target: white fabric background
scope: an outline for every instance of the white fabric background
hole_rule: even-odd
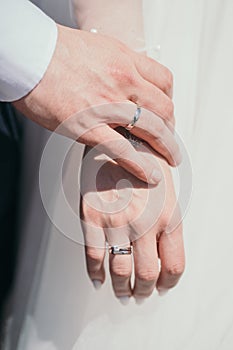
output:
[[[91,349],[178,350],[230,350],[233,346],[233,292],[232,265],[233,233],[232,226],[233,166],[232,162],[233,132],[232,82],[233,78],[233,41],[232,37],[233,25],[233,2],[229,0],[145,0],[145,20],[148,45],[161,45],[160,60],[173,71],[175,79],[174,97],[176,109],[177,128],[184,141],[192,159],[194,187],[191,205],[184,221],[184,229],[187,263],[186,270],[179,286],[160,299],[156,294],[139,307],[132,302],[125,308],[114,298],[109,279],[100,291],[95,291],[86,274],[83,247],[71,241],[60,234],[47,218],[40,201],[37,185],[37,177],[29,190],[24,202],[30,210],[26,212],[26,217],[22,222],[26,243],[22,246],[23,256],[16,292],[16,307],[11,329],[15,343],[8,349],[27,350],[87,350]],[[28,150],[28,161],[33,151],[34,166],[28,162],[27,168],[36,171],[46,136],[37,127],[34,131],[37,153],[33,150]],[[25,183],[28,176],[32,178],[25,169]],[[21,306],[28,300],[26,309]]]

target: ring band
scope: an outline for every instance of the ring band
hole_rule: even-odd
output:
[[[139,107],[137,107],[136,111],[133,118],[132,122],[125,127],[125,129],[130,131],[135,125],[138,120],[139,120],[141,113],[141,108]]]
[[[128,255],[132,254],[132,247],[120,248],[117,246],[112,246],[109,248],[109,252],[114,255]]]

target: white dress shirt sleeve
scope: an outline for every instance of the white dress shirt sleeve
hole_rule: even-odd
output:
[[[24,96],[32,90],[39,82],[42,78],[50,62],[55,49],[57,38],[57,28],[56,23],[28,0],[0,0],[0,101],[14,101]]]

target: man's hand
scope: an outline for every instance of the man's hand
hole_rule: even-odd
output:
[[[114,129],[117,125],[125,126],[132,121],[136,108],[136,104],[142,107],[142,115],[131,132],[148,142],[151,147],[163,156],[170,165],[174,166],[180,163],[180,153],[172,132],[172,127],[174,123],[173,104],[171,100],[172,86],[172,76],[169,70],[157,62],[133,51],[117,40],[103,35],[76,30],[58,25],[59,34],[56,49],[51,62],[41,82],[25,97],[15,102],[16,108],[37,123],[50,130],[55,130],[62,124],[62,133],[88,145],[94,146],[103,145],[102,150],[128,171],[144,181],[155,184],[160,181],[161,175],[153,159],[148,160],[140,154],[120,135]],[[95,106],[102,106],[96,109]]]

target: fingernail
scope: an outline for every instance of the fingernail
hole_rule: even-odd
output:
[[[122,296],[118,297],[119,300],[122,305],[127,305],[129,302],[130,297],[128,296]]]
[[[103,283],[99,280],[95,279],[93,280],[92,281],[93,285],[96,290],[99,290],[101,288],[102,284]]]
[[[135,300],[136,304],[139,305],[143,304],[145,300],[145,298],[143,297],[136,297]]]
[[[156,169],[154,169],[152,173],[152,175],[150,181],[151,184],[157,184],[161,181],[162,177],[161,172]]]
[[[158,291],[159,296],[163,296],[167,294],[168,293],[168,289],[164,288],[159,288]]]

